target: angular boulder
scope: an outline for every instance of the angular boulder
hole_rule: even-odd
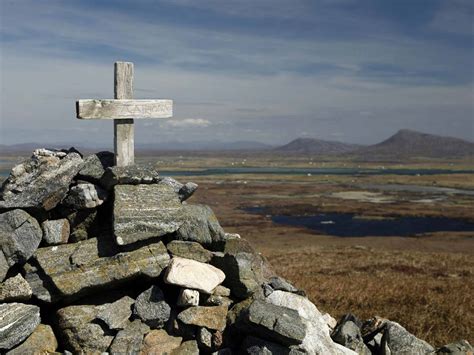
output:
[[[279,306],[260,300],[254,300],[251,304],[242,314],[238,325],[241,330],[248,334],[254,334],[260,337],[286,346],[300,344],[305,339],[306,333],[306,327],[296,310],[285,307]]]
[[[365,344],[361,332],[361,327],[362,323],[356,317],[351,314],[346,314],[340,321],[335,328],[331,336],[331,337],[335,342],[344,346],[356,352],[361,355],[369,355],[372,353],[369,349]]]
[[[118,332],[113,341],[109,349],[110,355],[134,354],[138,354],[141,350],[143,346],[143,341],[144,335],[150,331],[150,328],[138,319],[137,319],[132,322],[126,327]]]
[[[194,205],[188,204],[183,206],[181,219],[184,221],[177,232],[176,239],[179,240],[197,242],[201,244],[210,246],[225,240],[225,233],[212,210],[208,206],[202,205]]]
[[[28,337],[40,323],[40,308],[34,305],[18,303],[4,303],[0,305],[0,350],[9,350],[16,346]]]
[[[112,342],[114,337],[105,329],[99,324],[95,322],[98,312],[98,307],[91,305],[77,305],[70,306],[60,309],[56,312],[58,323],[60,338],[64,344],[67,350],[77,353],[101,353],[106,351]]]
[[[223,331],[226,325],[227,306],[220,306],[210,307],[196,306],[194,307],[190,307],[186,309],[179,313],[178,319],[185,324],[197,326],[215,330]]]
[[[171,187],[163,184],[153,184],[149,185],[116,185],[114,189],[115,196],[113,218],[113,226],[115,238],[118,245],[123,245],[132,243],[153,237],[159,237],[176,231],[181,226],[183,222],[181,214],[182,205],[178,196]]]
[[[27,281],[23,278],[21,274],[17,274],[16,276],[9,278],[0,284],[0,302],[19,302],[28,300],[32,296],[32,291]]]
[[[171,355],[192,355],[199,354],[199,350],[197,342],[193,340],[183,341],[182,343],[179,347],[172,350]]]
[[[428,343],[416,337],[399,324],[392,321],[386,321],[381,343],[382,353],[383,355],[398,354],[407,354],[412,353],[425,354],[433,352],[435,349]]]
[[[84,163],[82,169],[77,173],[77,178],[82,180],[91,182],[95,184],[99,183],[100,180],[104,173],[106,169],[114,165],[114,153],[106,151],[102,151],[88,156],[84,159]]]
[[[42,223],[43,235],[43,240],[47,245],[51,245],[66,244],[68,241],[70,233],[70,226],[69,221],[65,218],[61,219],[55,220],[47,220]]]
[[[341,345],[336,343],[331,339],[329,329],[322,315],[313,303],[310,302],[307,298],[294,293],[277,290],[266,297],[266,301],[277,306],[293,310],[297,312],[306,330],[304,338],[298,348],[305,352],[319,354],[333,354],[337,355],[348,354],[356,354],[355,352]]]
[[[134,301],[131,297],[125,296],[114,302],[98,306],[98,312],[96,317],[102,321],[107,325],[109,329],[116,330],[124,329],[128,325],[130,316],[132,315],[132,311],[131,307],[134,303]]]
[[[46,302],[51,302],[58,298],[72,298],[96,292],[100,289],[117,286],[123,282],[132,280],[142,276],[157,277],[169,263],[169,256],[163,243],[155,243],[130,251],[120,252],[113,242],[98,241],[96,238],[76,243],[38,249],[34,257],[35,266],[28,267],[26,277],[32,286],[33,292],[37,297]]]
[[[65,197],[73,178],[83,166],[83,161],[81,156],[75,152],[56,152],[45,150],[36,150],[30,159],[14,167],[9,176],[2,186],[3,190],[0,199],[0,209],[13,208],[30,208],[48,211],[52,209]]]
[[[42,238],[42,231],[36,219],[31,216],[26,212],[19,209],[17,209],[0,214],[0,249],[2,252],[9,267],[10,267],[17,263],[24,263],[31,257],[38,247]]]
[[[171,260],[164,277],[166,283],[180,286],[184,288],[194,289],[208,294],[212,293],[212,290],[224,281],[225,275],[222,271],[211,265],[203,263],[193,260],[176,257]]]
[[[170,317],[171,309],[164,299],[164,295],[162,291],[159,287],[154,285],[140,294],[136,300],[133,312],[135,316],[139,317],[142,321],[153,329],[163,328]]]
[[[14,355],[37,354],[45,354],[54,353],[58,347],[58,343],[54,333],[51,326],[43,324],[39,324],[33,332],[25,341],[15,348],[7,352],[6,355]]]

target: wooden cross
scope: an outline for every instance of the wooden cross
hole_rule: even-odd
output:
[[[118,166],[126,166],[134,164],[134,119],[161,118],[170,118],[173,114],[173,101],[164,99],[144,100],[133,100],[133,77],[134,67],[132,62],[116,62],[114,65],[114,95],[115,99],[89,99],[76,101],[76,115],[78,119],[114,119],[114,138],[115,164]]]

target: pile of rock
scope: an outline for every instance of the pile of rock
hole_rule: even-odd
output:
[[[195,183],[182,184],[173,179],[159,176],[155,169],[135,167],[113,168],[113,153],[103,152],[85,157],[72,148],[64,151],[36,150],[30,159],[15,167],[3,185],[0,199],[0,352],[11,354],[70,352],[76,353],[145,354],[249,353],[254,354],[371,354],[429,353],[435,351],[429,344],[416,338],[396,323],[381,319],[362,322],[352,315],[345,316],[338,324],[327,314],[321,314],[302,292],[272,272],[264,258],[236,234],[225,234],[210,207],[185,203],[197,188]],[[450,347],[472,349],[468,343],[456,343]]]

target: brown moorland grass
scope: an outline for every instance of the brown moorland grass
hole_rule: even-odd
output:
[[[399,322],[411,332],[433,344],[438,345],[446,344],[459,338],[466,338],[472,343],[474,339],[472,332],[474,328],[474,300],[471,293],[474,288],[474,262],[472,257],[464,254],[442,253],[429,253],[409,251],[385,251],[370,249],[341,248],[337,250],[312,248],[311,250],[283,251],[267,249],[265,253],[276,272],[306,291],[309,298],[322,310],[328,312],[338,319],[345,313],[352,312],[364,320],[377,315]]]

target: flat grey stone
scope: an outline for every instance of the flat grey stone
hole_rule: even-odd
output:
[[[120,299],[112,303],[102,305],[98,306],[98,310],[97,319],[99,319],[106,323],[109,329],[115,329],[113,330],[123,329],[129,323],[129,319],[132,314],[131,306],[136,302],[130,297],[125,296]]]
[[[69,221],[65,218],[61,219],[53,220],[47,220],[42,223],[43,235],[43,240],[47,245],[51,245],[66,244],[68,241],[70,233],[70,226]]]
[[[33,292],[39,291],[39,295],[48,303],[48,298],[45,289],[49,295],[49,303],[61,298],[76,298],[83,295],[93,293],[100,289],[117,286],[123,282],[132,280],[141,276],[158,277],[169,262],[169,255],[162,242],[152,244],[130,251],[120,252],[114,242],[107,243],[101,242],[94,238],[81,242],[37,249],[34,258],[38,268],[28,267],[26,277],[27,281],[36,280]],[[38,283],[39,278],[43,284]]]
[[[166,245],[169,252],[174,256],[195,260],[201,262],[206,263],[210,261],[213,255],[210,251],[206,250],[202,245],[196,242],[173,240]]]
[[[25,211],[18,209],[0,214],[0,250],[2,251],[7,263],[10,267],[17,263],[24,263],[31,257],[41,242],[42,236],[42,231],[37,221]]]
[[[11,301],[19,302],[28,300],[32,296],[32,291],[27,281],[23,278],[21,274],[17,274],[16,276],[8,278],[4,282],[0,283],[0,302],[13,302]]]
[[[83,161],[79,153],[73,152],[68,153],[47,151],[42,151],[35,151],[32,157],[28,160],[14,167],[9,176],[2,186],[3,190],[0,199],[0,209],[5,208],[34,208],[48,211],[52,209],[65,197],[72,179],[83,166]]]
[[[148,167],[143,167],[135,165],[130,166],[122,167],[115,166],[107,168],[104,173],[100,180],[101,185],[108,190],[112,189],[116,185],[129,185],[150,184],[154,184],[158,183],[160,179],[159,174],[154,168]]]
[[[302,343],[306,334],[306,328],[297,311],[286,307],[279,306],[259,300],[255,300],[243,314],[242,321],[240,325],[242,331],[252,334],[255,334],[260,337],[284,345],[294,345]]]
[[[133,313],[142,320],[142,321],[153,329],[158,329],[163,327],[170,317],[171,308],[164,299],[164,295],[160,288],[154,285],[139,295],[135,303]]]
[[[138,319],[137,319],[127,325],[124,329],[119,331],[115,337],[110,347],[109,352],[111,355],[134,354],[139,354],[143,346],[142,344],[144,335],[150,331],[149,327]]]
[[[90,209],[95,208],[103,204],[107,197],[107,192],[99,186],[89,183],[79,183],[78,185],[71,187],[66,197],[62,203],[67,206],[71,207],[75,209]]]
[[[181,201],[184,201],[191,197],[197,189],[198,187],[197,183],[189,182],[182,186],[178,192],[178,193],[180,197]]]
[[[11,349],[23,341],[33,332],[40,322],[40,310],[37,306],[19,303],[2,303],[0,306],[0,349],[7,350]]]
[[[114,187],[115,196],[113,218],[114,216],[113,226],[117,244],[122,245],[129,244],[134,242],[175,232],[183,224],[181,213],[182,206],[178,196],[171,187],[161,184],[154,184],[150,185],[118,185]]]

